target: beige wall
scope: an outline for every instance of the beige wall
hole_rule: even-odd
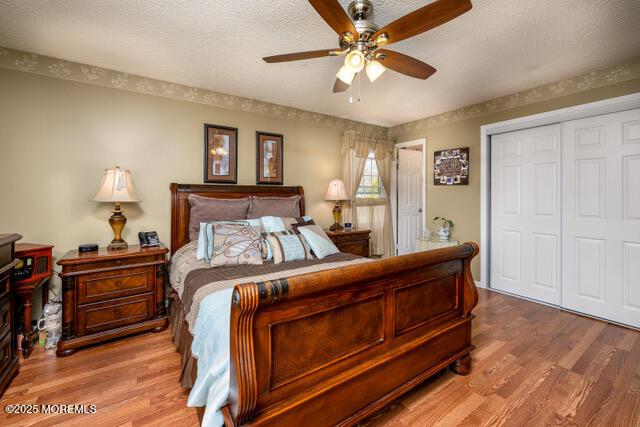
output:
[[[239,184],[255,184],[255,130],[283,133],[285,137],[284,171],[285,185],[304,185],[308,212],[324,225],[331,224],[331,206],[322,200],[328,181],[340,174],[340,157],[341,129],[180,101],[15,71],[0,69],[0,232],[18,232],[24,235],[24,241],[56,244],[55,257],[82,243],[96,242],[105,246],[113,236],[107,220],[111,206],[91,202],[104,168],[116,165],[132,170],[135,183],[143,202],[124,206],[129,220],[123,237],[133,243],[139,230],[156,230],[166,243],[169,238],[170,203],[168,186],[170,182],[202,183],[203,122],[239,127]],[[427,137],[427,224],[436,215],[450,217],[456,222],[455,236],[460,240],[480,241],[480,166],[479,131],[481,125],[640,91],[640,78],[575,94],[442,126],[397,134],[397,142]],[[470,186],[434,187],[432,181],[433,150],[470,146],[471,166]],[[476,259],[473,271],[479,279],[479,263]]]
[[[91,202],[104,169],[116,165],[130,169],[142,203],[124,206],[128,221],[123,237],[130,243],[137,241],[137,231],[154,229],[168,245],[170,234],[170,182],[202,183],[203,151],[203,123],[212,123],[239,128],[238,151],[238,184],[255,184],[255,131],[260,130],[284,134],[284,185],[301,185],[305,188],[307,212],[323,225],[331,224],[331,205],[323,201],[328,182],[340,174],[340,149],[342,129],[333,128],[135,93],[20,72],[0,69],[0,232],[18,232],[24,236],[23,242],[54,243],[57,257],[81,243],[108,244],[113,235],[106,218],[110,216],[110,205]]]
[[[432,230],[436,227],[430,222],[434,216],[444,216],[452,219],[455,223],[454,237],[461,241],[473,241],[480,242],[480,127],[483,125],[600,100],[632,93],[640,92],[640,78],[620,83],[508,110],[494,113],[446,125],[397,134],[395,139],[397,143],[426,137],[427,141],[426,161],[427,165],[427,224]],[[470,147],[470,185],[446,187],[433,185],[433,151],[458,147]],[[480,277],[479,256],[473,263],[473,274],[477,281]]]

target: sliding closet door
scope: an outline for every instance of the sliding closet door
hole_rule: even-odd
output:
[[[560,304],[560,258],[561,244],[560,179],[561,131],[560,124],[491,136],[491,220],[490,287],[553,304]]]
[[[636,109],[563,123],[564,158],[563,175],[564,254],[563,283],[563,307],[638,327],[640,327],[640,109]]]

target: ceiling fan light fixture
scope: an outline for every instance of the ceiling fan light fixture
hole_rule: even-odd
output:
[[[349,85],[351,84],[354,78],[356,73],[350,69],[349,69],[346,65],[341,67],[336,76],[338,78],[346,84]]]
[[[372,83],[376,80],[383,74],[386,69],[379,61],[373,60],[367,64],[366,69],[366,74],[368,78]]]
[[[365,58],[363,53],[359,50],[354,50],[348,54],[345,58],[345,66],[351,70],[354,73],[360,72],[363,68],[365,64]]]

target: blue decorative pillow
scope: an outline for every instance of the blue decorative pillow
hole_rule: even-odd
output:
[[[267,216],[259,218],[262,224],[263,232],[267,233],[276,232],[281,232],[286,230],[284,223],[281,217],[271,216]]]
[[[305,216],[297,218],[285,217],[268,216],[264,216],[260,218],[263,231],[268,233],[273,232],[280,232],[290,230],[292,230],[293,225],[308,223],[310,222],[313,223],[313,219],[309,216]]]

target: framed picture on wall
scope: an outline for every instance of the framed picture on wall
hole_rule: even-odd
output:
[[[283,135],[257,131],[256,134],[256,184],[283,184]]]
[[[238,129],[210,124],[204,124],[204,162],[203,181],[206,183],[237,183],[237,141]]]
[[[468,185],[469,181],[469,147],[461,148],[442,150],[434,152],[434,185]]]

